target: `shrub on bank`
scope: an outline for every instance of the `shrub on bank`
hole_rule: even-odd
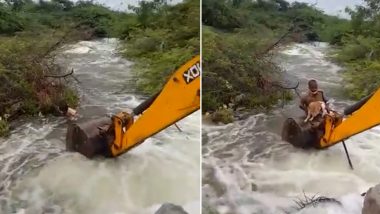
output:
[[[219,122],[226,124],[230,123],[234,121],[233,113],[232,109],[224,108],[220,108],[211,114],[211,120],[216,123],[220,123]]]
[[[6,120],[2,118],[0,118],[0,137],[3,136],[4,136],[8,135],[10,130],[9,131],[9,126]]]
[[[339,44],[337,53],[335,57],[346,69],[344,76],[346,83],[346,91],[349,96],[354,99],[359,99],[368,95],[380,87],[380,33],[379,35],[380,17],[379,10],[380,6],[380,2],[368,0],[361,5],[354,8],[356,9],[345,9],[350,14],[351,18],[349,22],[349,30],[342,36],[341,43]]]
[[[133,8],[136,15],[135,23],[134,27],[129,28],[128,35],[123,42],[122,51],[127,58],[133,59],[136,63],[134,66],[134,72],[138,78],[137,85],[138,91],[147,94],[153,94],[160,90],[174,70],[199,53],[199,37],[200,33],[199,22],[199,1],[195,0],[186,0],[175,5],[169,5],[163,2],[155,1],[156,2],[141,1],[139,6]]]
[[[273,59],[273,55],[276,47],[293,42],[323,41],[334,40],[339,43],[341,34],[345,32],[347,23],[341,19],[327,15],[313,6],[306,3],[295,2],[291,3],[281,0],[253,1],[204,0],[202,9],[203,35],[203,75],[202,108],[203,112],[215,112],[222,106],[232,104],[234,109],[241,109],[262,111],[265,109],[269,109],[281,100],[286,101],[291,99],[290,91],[285,91],[277,85],[289,86],[282,79],[282,70]],[[339,29],[341,33],[335,33],[334,29]]]
[[[24,35],[12,37],[0,37],[0,79],[2,83],[0,87],[0,108],[1,112],[0,116],[7,114],[12,118],[16,117],[23,114],[34,115],[40,112],[44,114],[56,113],[57,106],[61,103],[64,102],[73,107],[77,104],[78,100],[74,92],[65,85],[65,80],[61,80],[55,78],[47,77],[45,75],[54,74],[67,73],[53,62],[52,56],[46,57],[42,56],[59,38],[55,37],[48,33],[48,35],[37,35],[41,40],[37,40],[33,37]]]

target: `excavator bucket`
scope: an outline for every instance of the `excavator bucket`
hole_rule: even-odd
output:
[[[313,129],[309,123],[305,123],[301,122],[301,119],[298,123],[295,119],[291,118],[289,118],[284,122],[282,132],[282,140],[287,142],[291,144],[296,147],[305,149],[312,148],[318,148],[320,136],[324,133],[319,133],[317,129]]]
[[[108,152],[108,143],[112,138],[109,133],[106,132],[112,123],[111,119],[106,117],[96,119],[79,123],[74,123],[70,124],[67,131],[66,140],[66,149],[69,151],[73,151],[78,152],[87,157],[87,158],[91,158],[97,155],[103,155],[107,156]]]
[[[81,122],[69,124],[67,131],[66,138],[66,150],[80,153],[88,158],[93,158],[94,156],[101,155],[108,157],[111,157],[110,146],[113,142],[115,137],[114,134],[114,130],[111,128],[112,124],[112,119],[107,117],[102,117],[97,119]],[[133,109],[133,115],[139,115],[149,107],[154,101],[157,97],[159,93],[157,93],[152,96]]]

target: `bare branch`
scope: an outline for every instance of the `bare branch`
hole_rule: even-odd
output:
[[[320,196],[315,195],[311,196],[312,197],[307,196],[305,192],[303,192],[303,198],[297,198],[294,202],[296,205],[295,209],[298,210],[298,211],[311,206],[314,207],[318,206],[319,204],[328,203],[332,203],[336,204],[340,206],[342,205],[341,202],[333,198],[331,198]]]
[[[285,90],[294,90],[298,88],[300,83],[299,84],[299,80],[295,86],[284,86],[279,83],[275,82],[271,82],[271,85],[274,87],[278,87]]]
[[[74,69],[72,69],[71,72],[68,73],[63,75],[44,75],[44,77],[59,78],[64,78],[73,74],[74,73]]]

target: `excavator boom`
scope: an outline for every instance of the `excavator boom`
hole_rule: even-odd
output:
[[[380,87],[375,93],[365,100],[365,102],[358,109],[354,111],[344,120],[338,125],[334,125],[333,118],[328,117],[326,120],[325,131],[320,143],[322,148],[326,148],[342,141],[350,137],[367,130],[371,128],[380,124]]]
[[[118,156],[143,142],[147,138],[157,133],[192,113],[200,108],[200,77],[201,73],[200,60],[200,56],[196,56],[176,70],[164,86],[161,91],[150,98],[134,109],[133,113],[121,112],[109,118],[100,118],[96,120],[72,124],[69,126],[66,138],[66,145],[67,149],[79,152],[89,158],[99,154],[112,157]]]
[[[179,68],[170,78],[162,90],[158,95],[153,102],[131,126],[127,129],[125,133],[116,136],[114,143],[111,149],[113,155],[116,156],[128,150],[153,135],[178,121],[192,113],[200,108],[200,57],[197,56]],[[114,130],[120,129],[117,123]]]

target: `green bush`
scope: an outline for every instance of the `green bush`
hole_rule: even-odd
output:
[[[89,5],[85,4],[85,5],[80,4],[73,8],[71,14],[75,18],[77,22],[90,27],[95,30],[95,36],[100,37],[106,37],[113,36],[113,31],[112,27],[116,17],[114,13],[107,8],[99,5]]]
[[[45,60],[43,56],[61,37],[59,33],[52,34],[51,32],[46,31],[47,34],[41,34],[27,33],[12,37],[0,37],[0,80],[2,83],[0,86],[0,115],[5,113],[18,115],[21,113],[28,115],[35,115],[40,112],[45,113],[54,113],[55,106],[60,101],[57,97],[63,97],[69,105],[75,106],[78,101],[78,99],[73,91],[67,88],[67,86],[59,84],[57,80],[45,78],[44,74],[60,72],[58,67],[49,60]],[[15,107],[14,104],[19,104],[19,107]]]
[[[6,136],[8,135],[10,131],[9,126],[6,120],[2,119],[0,119],[0,137]]]
[[[344,75],[345,79],[348,83],[346,89],[351,97],[351,98],[356,99],[360,99],[368,95],[376,90],[380,87],[380,61],[363,60],[363,61],[353,63],[349,64],[346,64],[347,70]]]
[[[16,13],[12,11],[0,2],[0,34],[4,34],[11,35],[15,33],[16,32],[22,31],[24,28],[23,24],[20,19],[21,19]]]
[[[370,59],[374,59],[379,58],[380,54],[380,38],[366,37],[364,37],[360,35],[360,36],[356,37],[352,36],[345,38],[343,42],[343,46],[337,51],[337,59],[342,62],[348,62],[357,60]]]
[[[162,86],[172,72],[186,61],[199,53],[199,0],[186,0],[180,4],[170,5],[163,1],[141,1],[139,6],[133,8],[132,12],[125,12],[113,11],[106,7],[89,1],[54,0],[50,1],[40,0],[42,1],[6,1],[0,4],[0,36],[0,55],[0,114],[20,112],[31,115],[41,112],[45,114],[54,113],[56,106],[63,101],[73,108],[80,101],[75,91],[44,76],[46,74],[60,72],[48,54],[58,41],[62,44],[83,39],[90,39],[94,37],[117,37],[124,40],[121,49],[128,57],[137,61],[135,71],[138,77],[138,88],[144,93],[156,93]]]
[[[290,92],[281,90],[277,87],[273,87],[272,83],[281,82],[281,70],[272,59],[271,53],[267,53],[279,39],[283,38],[277,46],[291,42],[323,41],[340,43],[349,27],[349,22],[326,14],[312,6],[305,3],[295,2],[291,4],[283,0],[252,1],[239,0],[235,1],[221,0],[203,0],[202,20],[203,24],[203,45],[202,108],[204,112],[216,111],[223,105],[233,104],[234,108],[243,107],[247,109],[255,109],[259,110],[268,109],[284,97],[284,101],[291,99]]]
[[[123,43],[122,51],[126,57],[134,59],[136,62],[134,70],[138,78],[137,85],[138,90],[143,93],[152,94],[160,90],[174,70],[199,53],[199,37],[200,33],[199,24],[199,1],[195,0],[185,0],[184,2],[174,5],[168,5],[162,2],[156,2],[151,4],[141,0],[139,7],[134,8],[137,16],[135,26],[128,29],[128,35]],[[148,8],[151,12],[147,13]]]
[[[73,90],[69,88],[65,88],[63,93],[63,97],[66,104],[67,103],[68,106],[74,108],[78,105],[79,99],[79,98],[76,92]]]
[[[359,99],[371,93],[380,87],[380,37],[380,15],[378,12],[378,8],[380,8],[380,1],[366,0],[362,5],[358,6],[354,9],[349,9],[345,10],[351,15],[350,28],[342,38],[342,41],[335,57],[341,63],[347,68],[344,74],[345,80],[348,83],[346,89],[351,98],[355,99]]]
[[[39,106],[37,101],[33,99],[28,99],[24,101],[22,106],[21,109],[23,112],[24,113],[28,115],[37,115],[39,112]]]
[[[230,123],[234,121],[233,113],[232,109],[222,108],[220,108],[211,114],[211,120],[216,123],[220,123],[219,122],[226,124]]]
[[[263,36],[263,39],[259,38],[255,30],[247,29],[230,33],[221,33],[212,28],[205,26],[203,32],[203,81],[202,102],[203,111],[214,111],[223,105],[227,105],[232,102],[237,107],[245,107],[250,109],[262,106],[269,106],[276,103],[281,95],[273,88],[258,85],[263,80],[275,81],[279,79],[278,67],[271,62],[264,59],[258,59],[253,56],[262,52],[272,43],[274,35],[270,31],[266,31],[267,35]],[[235,100],[239,96],[244,96],[244,99]],[[265,34],[263,30],[260,34]]]

